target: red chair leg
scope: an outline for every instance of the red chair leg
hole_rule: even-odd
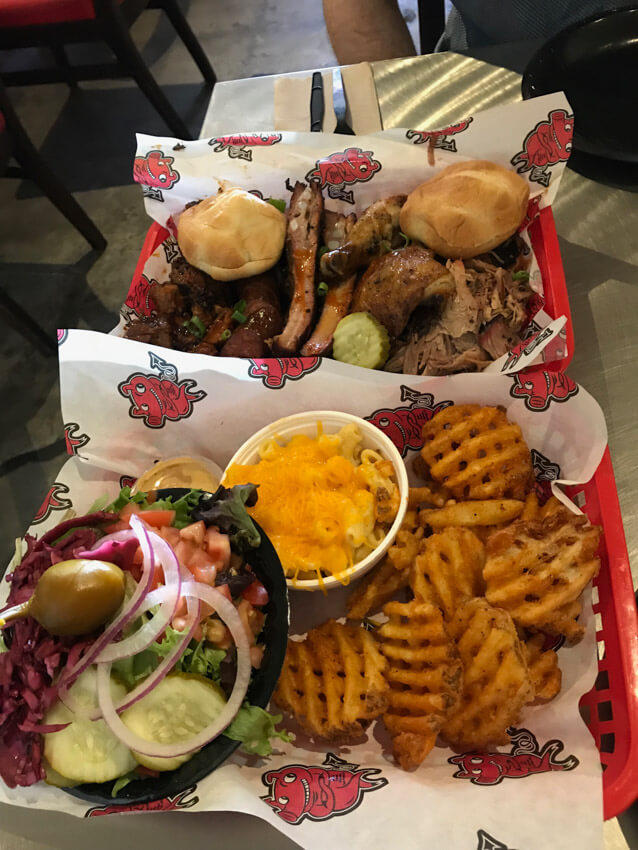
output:
[[[124,68],[135,80],[141,90],[168,126],[171,132],[179,139],[192,140],[193,137],[184,121],[174,108],[150,72],[131,37],[125,20],[115,0],[94,0],[97,13],[104,27],[104,37],[107,42]]]
[[[183,13],[181,8],[176,0],[156,0],[155,6],[164,10],[180,38],[191,55],[206,82],[213,88],[217,80],[216,75],[210,63],[206,54]]]

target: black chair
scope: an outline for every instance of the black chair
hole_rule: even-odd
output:
[[[419,31],[420,43],[420,54],[428,54],[433,52],[437,42],[444,30],[445,26],[445,13],[444,0],[418,0]]]
[[[6,86],[62,82],[73,85],[80,81],[129,77],[133,79],[177,138],[192,139],[190,131],[151,74],[130,35],[130,27],[146,8],[158,8],[164,11],[196,63],[206,82],[213,88],[216,81],[214,70],[176,0],[58,0],[46,3],[41,0],[0,0],[0,49],[32,47],[48,48],[55,59],[55,67],[29,69],[4,73],[3,78]],[[70,65],[65,48],[67,44],[102,42],[109,46],[115,56],[115,62],[83,65]]]
[[[34,180],[42,191],[96,251],[102,251],[106,246],[106,240],[92,221],[43,160],[29,138],[17,116],[2,84],[0,84],[0,175],[10,177],[28,177]],[[0,315],[44,354],[56,354],[56,344],[28,314],[0,286]],[[19,166],[9,164],[12,157]]]

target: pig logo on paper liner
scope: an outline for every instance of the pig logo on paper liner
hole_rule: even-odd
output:
[[[169,190],[180,178],[180,174],[173,168],[174,156],[165,156],[162,150],[154,149],[144,156],[135,157],[133,172],[134,181],[142,185],[144,196],[162,202],[164,200],[162,190]]]
[[[477,839],[478,841],[477,850],[515,850],[514,848],[510,848],[505,844],[493,837],[484,830],[480,829],[477,833]]]
[[[64,496],[69,493],[69,487],[59,482],[54,482],[51,486],[46,496],[32,521],[32,525],[41,523],[48,519],[53,511],[63,510],[67,510],[72,507],[72,501]]]
[[[562,403],[578,393],[579,387],[573,380],[563,373],[537,372],[525,373],[527,374],[513,376],[513,385],[510,389],[510,395],[514,398],[522,398],[527,409],[534,412],[543,412],[547,410],[552,402]]]
[[[439,411],[451,405],[453,401],[444,401],[435,403],[434,396],[429,393],[420,393],[402,384],[401,389],[401,401],[410,401],[409,406],[399,407],[393,409],[385,408],[377,410],[365,418],[389,437],[401,453],[402,457],[406,456],[408,450],[418,450],[423,447],[422,428]]]
[[[79,433],[81,427],[76,423],[67,423],[64,427],[64,432],[67,454],[70,456],[79,456],[79,449],[85,446],[90,441],[90,437],[85,434]]]
[[[199,797],[195,795],[189,799],[185,799],[196,792],[196,787],[195,785],[178,794],[161,799],[139,804],[123,805],[110,805],[98,806],[88,809],[84,816],[91,817],[130,812],[165,811],[172,811],[191,808],[199,802]]]
[[[560,466],[549,459],[536,449],[531,449],[531,458],[536,481],[535,486],[535,492],[541,504],[543,504],[552,496],[551,482],[560,479]]]
[[[260,134],[239,134],[222,136],[210,139],[208,144],[213,147],[213,152],[227,152],[230,159],[240,159],[248,161],[252,161],[253,153],[251,148],[256,147],[272,146],[280,142],[283,136],[278,133]]]
[[[355,764],[351,764],[331,753],[327,753],[322,767],[292,764],[275,771],[269,771],[261,776],[270,793],[262,798],[282,820],[291,825],[301,824],[305,820],[322,821],[351,812],[360,805],[366,792],[377,790],[388,784],[386,779],[378,775],[380,769],[360,768]]]
[[[380,162],[374,159],[373,151],[364,151],[360,148],[351,147],[335,153],[316,161],[315,168],[308,172],[305,179],[310,182],[317,182],[322,190],[326,189],[330,198],[343,201],[350,204],[354,204],[354,192],[346,188],[356,183],[368,182],[382,167]]]
[[[433,148],[445,150],[451,152],[457,152],[456,140],[447,137],[454,136],[466,130],[469,126],[473,119],[471,117],[457,123],[438,130],[431,131],[407,130],[406,134],[406,138],[413,141],[413,144],[422,144],[429,143]]]
[[[533,334],[528,336],[511,349],[501,369],[502,373],[512,372],[517,366],[520,360],[525,356],[532,354],[534,350],[541,346],[548,338],[552,337],[554,333],[549,327],[537,331]]]
[[[321,366],[321,357],[300,357],[298,358],[282,358],[256,359],[250,358],[250,365],[248,371],[250,377],[261,379],[265,387],[272,389],[280,389],[284,387],[287,380],[295,381],[299,380],[305,375],[315,371]]]
[[[153,352],[149,352],[150,368],[157,369],[158,374],[135,372],[117,386],[119,393],[130,401],[129,416],[141,419],[148,428],[161,428],[169,421],[177,421],[188,417],[193,413],[193,404],[207,396],[203,390],[193,391],[197,383],[192,379],[178,380],[177,368],[160,357]]]
[[[121,475],[119,481],[120,490],[125,487],[133,487],[138,478],[132,476],[126,475]]]
[[[571,771],[579,765],[579,761],[574,755],[568,755],[563,759],[558,759],[564,748],[563,742],[556,739],[548,741],[541,749],[535,736],[526,729],[512,729],[508,729],[512,742],[511,753],[490,752],[486,753],[471,752],[449,758],[448,762],[459,767],[452,777],[462,779],[469,779],[472,784],[480,786],[495,786],[507,779],[524,778],[531,775],[556,771]]]
[[[161,284],[153,278],[149,279],[145,274],[141,274],[131,287],[124,303],[126,308],[139,317],[150,317],[156,310],[156,304],[152,297],[152,291]]]
[[[546,187],[549,186],[552,173],[548,170],[550,166],[554,166],[569,159],[572,146],[573,126],[573,115],[567,113],[564,108],[550,111],[547,120],[540,121],[526,137],[523,143],[522,148],[511,160],[511,164],[515,166],[518,173],[522,175],[528,175],[529,182],[534,182]]]

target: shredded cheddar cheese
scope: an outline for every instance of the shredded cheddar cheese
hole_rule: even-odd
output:
[[[361,435],[355,424],[346,426],[336,434],[324,434],[319,423],[317,438],[297,434],[284,446],[275,437],[263,443],[259,449],[260,462],[250,465],[234,465],[225,472],[224,486],[230,487],[250,482],[259,486],[257,504],[248,511],[262,527],[275,547],[287,576],[294,579],[332,575],[344,584],[348,584],[350,568],[373,550],[383,538],[397,511],[399,502],[398,488],[393,480],[394,467],[373,450],[361,450]]]

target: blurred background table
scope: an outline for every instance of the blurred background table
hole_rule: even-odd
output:
[[[638,383],[631,367],[638,352],[635,318],[638,314],[638,196],[602,186],[566,170],[554,210],[570,297],[577,349],[569,372],[599,400],[607,417],[609,436],[635,585],[638,581],[638,488],[634,391]],[[206,814],[165,813],[160,816],[138,815],[81,820],[63,814],[0,806],[0,850],[87,850],[111,850],[115,847],[160,850],[170,850],[187,845],[194,850],[223,847],[227,850],[292,850],[297,846],[257,818],[230,813]],[[437,54],[372,64],[384,127],[438,128],[480,110],[520,99],[520,77],[511,71],[456,54]],[[272,129],[274,76],[218,83],[201,132],[202,137],[238,132]],[[638,846],[638,817],[635,805],[624,817],[605,823],[605,850],[625,850]],[[489,60],[500,61],[493,50]]]

